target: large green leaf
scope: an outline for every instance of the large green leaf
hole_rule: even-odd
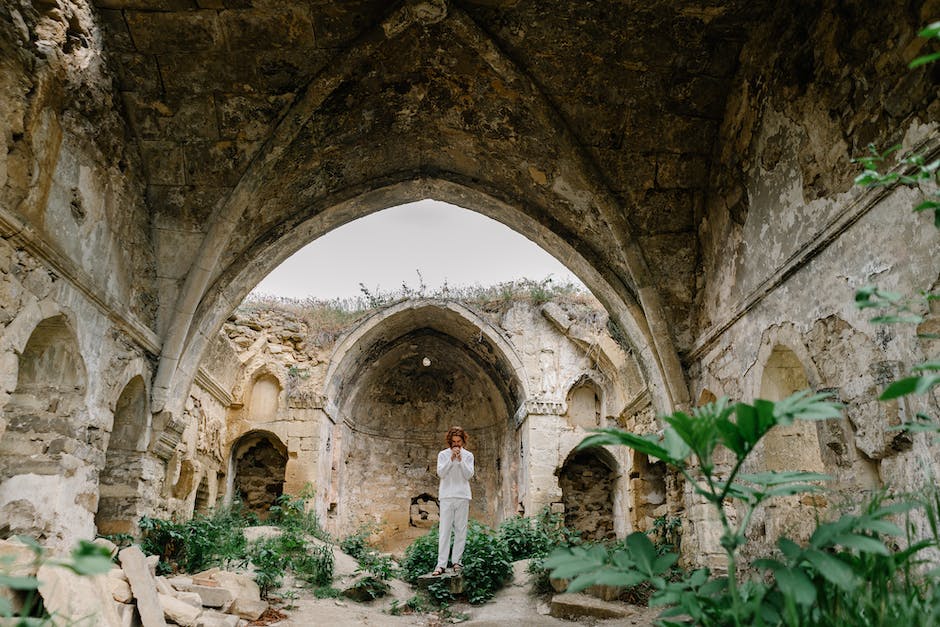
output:
[[[25,591],[38,589],[39,585],[39,581],[35,577],[19,576],[13,576],[0,574],[0,586],[6,587],[15,590]]]
[[[629,535],[626,539],[626,544],[639,570],[651,576],[657,574],[654,569],[654,563],[657,557],[656,549],[650,538],[644,533],[640,532],[636,532]]]
[[[805,607],[810,606],[815,603],[817,594],[816,589],[809,577],[800,568],[779,568],[773,572],[778,585],[781,591],[787,596],[793,599],[796,603]]]
[[[832,539],[833,543],[849,549],[854,549],[862,553],[869,553],[887,556],[891,553],[882,541],[871,537],[859,534],[844,534],[836,536]]]
[[[849,592],[857,583],[857,579],[850,565],[832,555],[816,549],[807,549],[803,554],[804,558],[817,569],[820,575],[838,587]]]
[[[793,419],[808,420],[827,420],[841,417],[843,408],[841,404],[829,401],[831,394],[825,393],[811,394],[807,389],[796,393],[774,404],[774,414],[779,424],[789,424]]]
[[[664,448],[658,444],[656,436],[638,436],[634,434],[616,429],[600,429],[584,439],[578,446],[577,451],[597,446],[615,446],[619,445],[626,446],[646,455],[677,465],[681,460],[674,460]]]
[[[940,384],[940,374],[931,374],[922,376],[908,377],[891,383],[883,392],[879,398],[881,400],[889,400],[912,394],[924,394],[935,386]]]

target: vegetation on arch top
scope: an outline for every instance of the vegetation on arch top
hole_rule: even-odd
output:
[[[319,338],[318,344],[327,343],[374,311],[411,299],[436,299],[458,302],[484,313],[502,313],[518,302],[537,306],[549,302],[554,302],[575,310],[586,317],[603,310],[592,294],[579,285],[568,282],[557,282],[550,277],[539,281],[527,278],[490,285],[451,286],[446,283],[437,289],[428,289],[419,273],[419,284],[415,288],[405,283],[393,290],[370,289],[360,282],[360,297],[324,299],[310,297],[297,299],[266,294],[250,294],[235,311],[234,315],[250,316],[261,311],[278,312],[307,323],[312,335]]]

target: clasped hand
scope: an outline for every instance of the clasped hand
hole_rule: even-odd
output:
[[[452,455],[451,460],[461,461],[461,447],[455,446],[456,447],[452,447]]]

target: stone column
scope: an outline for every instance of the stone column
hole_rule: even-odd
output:
[[[326,488],[319,481],[321,438],[323,433],[322,424],[323,420],[327,420],[324,405],[325,398],[303,389],[292,391],[288,398],[288,435],[287,439],[288,457],[285,469],[284,494],[299,495],[309,483],[318,493]]]
[[[561,500],[562,494],[555,472],[561,462],[558,458],[559,425],[565,420],[561,417],[565,412],[564,402],[540,399],[534,399],[524,403],[525,410],[519,426],[521,444],[519,470],[520,500],[527,516],[535,515],[543,508]]]

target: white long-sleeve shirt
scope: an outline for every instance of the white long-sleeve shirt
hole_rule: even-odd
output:
[[[461,449],[461,461],[451,460],[452,450],[448,448],[439,452],[437,459],[437,473],[440,478],[438,499],[457,498],[472,499],[469,480],[474,475],[474,455],[465,449]]]

